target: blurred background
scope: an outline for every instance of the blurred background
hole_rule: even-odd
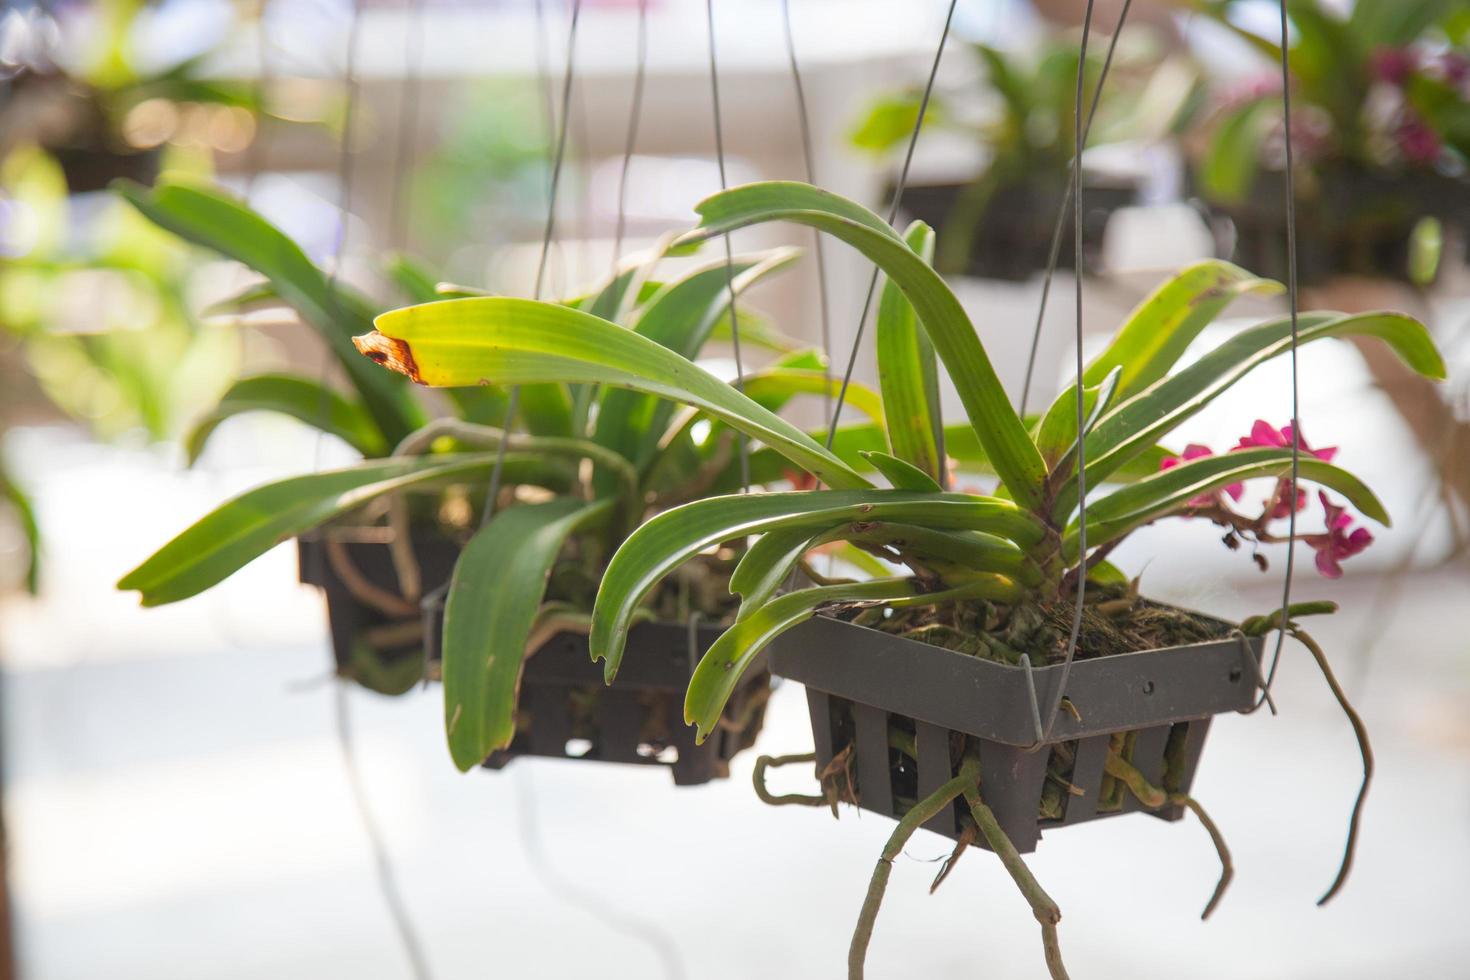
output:
[[[285,366],[316,373],[325,355],[316,335],[277,307],[246,301],[257,276],[152,224],[108,187],[179,172],[226,186],[381,309],[403,303],[390,256],[407,253],[438,279],[529,296],[546,212],[572,0],[10,1],[0,16],[0,786],[4,833],[0,979],[413,977],[395,914],[407,921],[433,977],[836,977],[886,823],[875,817],[759,806],[746,753],[723,782],[677,791],[663,771],[520,759],[501,772],[456,773],[444,750],[437,688],[388,697],[335,681],[321,594],[297,581],[295,546],[283,545],[206,595],[147,611],[113,583],[172,534],[237,490],[357,458],[347,444],[271,412],[223,420],[201,453],[189,435],[239,376]],[[1316,630],[1372,731],[1379,767],[1351,887],[1326,909],[1313,907],[1337,863],[1359,771],[1351,732],[1309,663],[1289,652],[1275,693],[1281,714],[1221,717],[1195,787],[1232,844],[1238,879],[1208,926],[1196,918],[1215,876],[1214,854],[1198,826],[1139,819],[1088,824],[1047,838],[1030,863],[1066,913],[1061,938],[1077,977],[1470,977],[1470,630],[1470,524],[1470,5],[1463,0],[1293,0],[1290,52],[1302,308],[1401,308],[1426,320],[1451,365],[1449,382],[1432,387],[1345,341],[1310,346],[1300,354],[1302,428],[1378,491],[1396,522],[1334,582],[1299,561],[1295,595],[1338,600],[1343,611]],[[1067,234],[1039,321],[1054,223],[1068,182],[1083,0],[958,0],[907,179],[904,158],[950,6],[937,0],[715,0],[727,181],[800,178],[938,228],[938,264],[965,303],[1013,398],[1020,400],[1037,327],[1033,406],[1066,384],[1074,352],[1072,283],[1083,276],[1083,349],[1108,334],[1169,269],[1215,255],[1277,279],[1286,275],[1278,8],[1274,0],[1098,0],[1083,77],[1094,82],[1126,11],[1082,160],[1083,254]],[[609,272],[616,254],[694,224],[693,204],[718,188],[705,3],[694,0],[581,0],[547,295],[571,295]],[[870,955],[870,976],[1035,977],[1042,971],[1031,914],[988,853],[974,852],[934,897],[926,886],[949,842],[920,833],[898,864]],[[1176,522],[1139,532],[1114,558],[1151,596],[1237,619],[1279,603],[1280,563],[1265,573],[1205,523]],[[829,244],[822,281],[812,255],[752,295],[773,328],[846,364],[872,267]],[[1187,427],[1186,440],[1225,448],[1259,419],[1290,420],[1290,368],[1283,360],[1259,370]],[[774,754],[811,749],[803,696],[791,684],[774,694],[760,749]],[[1248,298],[1201,341],[1286,309],[1284,297]],[[809,233],[784,226],[739,236],[738,248],[811,244]],[[624,185],[631,104],[642,105]],[[855,376],[874,373],[865,341]]]

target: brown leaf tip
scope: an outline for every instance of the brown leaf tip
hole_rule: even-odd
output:
[[[371,333],[353,337],[353,343],[360,352],[377,363],[389,369],[407,375],[415,383],[424,384],[409,344],[405,341],[389,337],[375,330]]]

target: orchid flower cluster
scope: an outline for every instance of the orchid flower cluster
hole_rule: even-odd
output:
[[[1236,482],[1189,500],[1183,517],[1201,516],[1229,529],[1223,540],[1233,549],[1238,548],[1241,537],[1260,543],[1284,540],[1269,530],[1271,521],[1285,519],[1308,508],[1309,496],[1305,489],[1293,487],[1290,477],[1280,477],[1255,518],[1240,512],[1230,505],[1240,503],[1245,495],[1245,484]],[[1341,561],[1363,552],[1375,539],[1367,527],[1357,526],[1346,505],[1334,502],[1320,489],[1317,496],[1323,508],[1325,527],[1324,532],[1301,534],[1297,538],[1314,549],[1316,567],[1323,576],[1334,579],[1343,576]],[[1248,433],[1230,451],[1260,448],[1291,448],[1296,437],[1292,423],[1278,428],[1259,418]],[[1188,461],[1216,455],[1208,446],[1191,442],[1180,454],[1160,460],[1160,470],[1168,470]],[[1300,439],[1300,453],[1330,463],[1338,453],[1337,447],[1312,448],[1303,435]],[[1266,558],[1257,551],[1252,557],[1264,571],[1267,567]]]

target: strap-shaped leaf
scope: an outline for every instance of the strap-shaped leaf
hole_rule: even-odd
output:
[[[935,352],[927,334],[920,329],[913,307],[896,283],[885,277],[875,323],[875,340],[882,401],[893,453],[938,481],[943,473],[936,437],[941,416]],[[923,261],[933,263],[934,231],[922,222],[914,222],[905,233],[905,242]]]
[[[608,516],[611,501],[588,502],[564,496],[542,504],[515,506],[501,511],[470,540],[456,564],[446,600],[443,631],[443,674],[447,739],[454,762],[462,772],[479,765],[493,750],[509,745],[515,735],[515,710],[525,649],[542,602],[549,574],[568,537]]]
[[[27,591],[33,595],[37,594],[40,582],[41,558],[41,533],[33,506],[27,494],[13,482],[6,470],[4,459],[0,456],[0,498],[9,504],[26,540],[28,556],[24,581]]]
[[[634,327],[636,333],[690,360],[698,355],[717,324],[728,316],[730,288],[738,295],[763,277],[790,265],[797,253],[788,249],[735,258],[729,270],[724,262],[712,263],[697,269],[659,291],[649,301]],[[664,434],[674,407],[665,400],[627,390],[611,390],[603,394],[593,439],[627,456],[645,470]]]
[[[1087,510],[1089,548],[1106,544],[1143,524],[1187,506],[1190,500],[1237,482],[1260,477],[1290,478],[1292,450],[1273,447],[1240,450],[1221,455],[1187,461],[1116,491],[1106,497],[1089,502]],[[1356,477],[1344,470],[1308,454],[1301,455],[1299,466],[1301,480],[1316,483],[1343,495],[1362,514],[1386,526],[1390,523],[1388,512],[1372,491]],[[1070,560],[1076,558],[1077,532],[1075,520],[1063,537],[1064,555]]]
[[[493,297],[444,301],[385,313],[377,319],[378,332],[356,339],[360,349],[370,357],[425,384],[450,387],[488,381],[507,384],[558,381],[625,387],[697,407],[778,451],[831,486],[866,487],[871,484],[809,436],[687,360],[651,340],[590,315],[559,306],[520,299]]]
[[[1250,293],[1267,295],[1279,292],[1284,288],[1273,280],[1257,277],[1237,266],[1214,258],[1189,265],[1159,286],[1132,311],[1106,349],[1090,362],[1083,374],[1084,385],[1097,386],[1114,369],[1121,370],[1115,398],[1127,398],[1168,374],[1196,337],[1237,297]]]
[[[1104,415],[1086,440],[1088,483],[1095,486],[1194,414],[1260,364],[1291,350],[1291,320],[1282,318],[1242,331],[1202,358],[1120,404]],[[1387,343],[1410,368],[1429,378],[1442,379],[1445,375],[1444,363],[1423,323],[1403,314],[1376,312],[1352,316],[1312,312],[1299,316],[1298,343],[1303,344],[1330,337],[1357,336],[1377,337]],[[1075,480],[1061,487],[1053,514],[1059,520],[1069,516],[1076,503]]]
[[[939,492],[943,489],[927,472],[902,459],[885,453],[873,451],[865,451],[861,455],[889,480],[894,489],[935,492]]]
[[[1065,390],[1052,405],[1038,426],[1036,443],[1054,475],[1059,469],[1058,464],[1075,449],[1077,441],[1077,390],[1075,385]],[[1100,383],[1083,387],[1084,433],[1090,431],[1115,397],[1121,369],[1115,367]]]
[[[741,389],[746,395],[756,401],[770,406],[772,402],[783,404],[796,394],[827,394],[835,397],[843,387],[841,378],[828,375],[820,370],[802,369],[774,366],[749,373],[742,379]],[[852,380],[847,386],[846,403],[864,415],[875,424],[882,425],[884,418],[884,403],[878,391]]]
[[[741,597],[742,603],[736,619],[742,619],[763,604],[783,587],[803,556],[829,532],[814,532],[808,525],[770,531],[758,537],[741,558],[731,576],[729,586],[730,592]]]
[[[361,405],[309,378],[282,374],[262,374],[240,379],[235,382],[212,411],[189,431],[184,441],[189,466],[196,461],[216,428],[227,419],[238,414],[257,411],[269,411],[289,416],[343,440],[366,458],[385,456],[390,449],[373,419]]]
[[[833,490],[725,496],[693,502],[655,516],[630,535],[614,555],[605,572],[594,610],[590,649],[594,660],[607,659],[606,676],[610,682],[615,675],[621,658],[626,631],[641,599],[668,572],[704,549],[735,538],[803,525],[819,530],[850,521],[899,521],[940,529],[979,530],[1010,540],[1025,549],[1037,545],[1045,534],[1041,523],[1009,501],[955,493],[938,494],[875,490]]]
[[[701,742],[718,724],[726,703],[755,657],[780,634],[810,618],[822,607],[841,602],[860,601],[902,602],[906,600],[940,602],[969,597],[1014,600],[1021,594],[1015,584],[1000,576],[986,576],[967,583],[964,588],[928,595],[920,594],[912,578],[892,578],[860,583],[825,586],[796,591],[773,599],[725,631],[697,665],[686,694],[685,722],[697,725],[697,737]]]
[[[999,574],[1026,585],[1036,585],[1042,577],[1038,566],[1011,542],[982,532],[941,530],[916,525],[883,521],[841,521],[822,528],[805,525],[771,531],[759,537],[743,556],[731,578],[730,591],[743,597],[738,619],[745,618],[771,598],[784,585],[806,552],[828,543],[842,541],[855,546],[892,548],[931,567],[973,578],[973,573]]]
[[[481,453],[375,460],[347,468],[287,479],[255,488],[226,502],[186,529],[118,582],[118,589],[139,591],[145,607],[182,600],[208,589],[281,542],[320,525],[383,494],[435,483],[482,480],[494,462],[494,454]],[[544,477],[555,481],[558,474],[538,456],[506,454],[506,482],[535,482]]]
[[[1046,467],[1024,426],[1013,409],[969,318],[942,278],[879,217],[856,203],[805,184],[793,182],[767,182],[743,186],[709,197],[695,208],[703,220],[683,241],[701,241],[750,225],[772,221],[788,221],[816,228],[851,244],[881,268],[907,297],[955,385],[977,435],[996,471],[1017,501],[1032,509],[1041,506]]]
[[[334,290],[297,244],[248,207],[218,189],[161,180],[151,190],[124,180],[114,184],[121,195],[155,224],[187,240],[240,262],[272,281],[277,294],[325,339],[345,370],[364,405],[381,428],[386,442],[398,441],[426,420],[422,410],[399,380],[372,369],[353,354],[352,337],[368,325],[370,314],[343,289]]]

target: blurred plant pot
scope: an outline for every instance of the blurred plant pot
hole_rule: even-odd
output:
[[[819,774],[851,747],[845,763],[861,808],[895,819],[957,774],[966,746],[978,746],[986,801],[1019,852],[1034,851],[1043,830],[1131,812],[1145,812],[1170,821],[1183,816],[1178,806],[1147,810],[1103,769],[1111,743],[1151,782],[1171,792],[1188,793],[1213,715],[1252,707],[1263,641],[1240,637],[1075,661],[1068,679],[1066,705],[1058,712],[1050,737],[1037,748],[1037,723],[1024,667],[1006,665],[820,615],[782,635],[770,649],[771,673],[806,685]],[[1060,665],[1031,672],[1039,712],[1046,712],[1060,683]],[[963,804],[958,802],[923,826],[957,840],[962,829]],[[897,739],[910,745],[911,753],[893,744]]]
[[[962,183],[909,184],[904,190],[899,209],[911,220],[923,220],[935,229],[937,238],[936,267],[944,271],[959,271],[972,277],[1018,281],[1026,280],[1047,268],[1056,216],[1065,193],[1064,184],[1031,182],[1001,186],[984,201],[982,216],[975,222],[967,250],[963,246],[964,236],[947,228],[952,220],[963,220],[966,193],[975,185]],[[1083,190],[1084,213],[1083,230],[1084,270],[1090,273],[1099,271],[1106,226],[1114,212],[1137,202],[1138,188],[1131,183],[1085,176]],[[1057,269],[1076,269],[1074,239],[1071,228],[1073,210],[1069,205],[1063,227]]]
[[[382,694],[400,694],[409,690],[424,677],[425,650],[420,607],[402,598],[403,593],[388,545],[377,541],[336,541],[318,533],[298,539],[299,581],[322,589],[326,600],[336,672]],[[447,585],[460,552],[460,544],[431,528],[420,527],[412,534],[414,555],[419,567],[424,592]]]
[[[699,746],[683,718],[683,698],[693,667],[725,627],[653,622],[634,626],[615,686],[604,684],[602,665],[591,662],[586,635],[568,631],[556,633],[528,655],[522,674],[515,740],[508,749],[494,753],[484,765],[497,770],[519,755],[663,766],[670,770],[676,785],[696,785],[727,776],[729,759],[752,745],[762,725],[771,680],[762,660],[751,669],[730,702],[720,728]],[[420,607],[406,604],[387,544],[375,541],[329,542],[319,534],[298,539],[300,581],[321,587],[326,598],[337,673],[382,694],[402,694],[435,671],[443,622],[443,594],[461,550],[458,543],[429,528],[415,528],[412,539],[426,597]]]
[[[106,190],[113,180],[124,177],[147,185],[155,181],[161,168],[161,149],[132,147],[120,137],[98,92],[59,74],[24,71],[9,83],[11,91],[0,115],[0,130],[4,131],[3,147],[30,143],[37,144],[57,161],[63,172],[69,193],[80,194]]]
[[[1446,233],[1470,235],[1470,184],[1431,174],[1414,174],[1394,178],[1337,169],[1320,175],[1310,197],[1298,186],[1296,255],[1298,284],[1317,285],[1339,276],[1371,277],[1409,283],[1421,278],[1411,270],[1414,230],[1423,217],[1439,218]],[[1226,253],[1233,229],[1233,261],[1258,274],[1285,282],[1288,275],[1284,176],[1278,172],[1259,175],[1247,200],[1230,204],[1210,202],[1219,253]]]
[[[604,684],[602,665],[591,661],[587,635],[571,631],[558,632],[528,654],[521,675],[514,742],[508,748],[494,752],[483,766],[498,770],[520,755],[599,762],[665,766],[679,786],[698,785],[729,776],[728,763],[737,753],[752,746],[762,726],[771,680],[763,657],[753,665],[729,701],[719,727],[701,744],[695,744],[695,729],[683,722],[684,693],[696,664],[724,630],[725,626],[645,621],[629,630],[627,652],[613,686]],[[425,631],[432,660],[437,660],[443,621],[443,598],[436,594],[425,601]]]

